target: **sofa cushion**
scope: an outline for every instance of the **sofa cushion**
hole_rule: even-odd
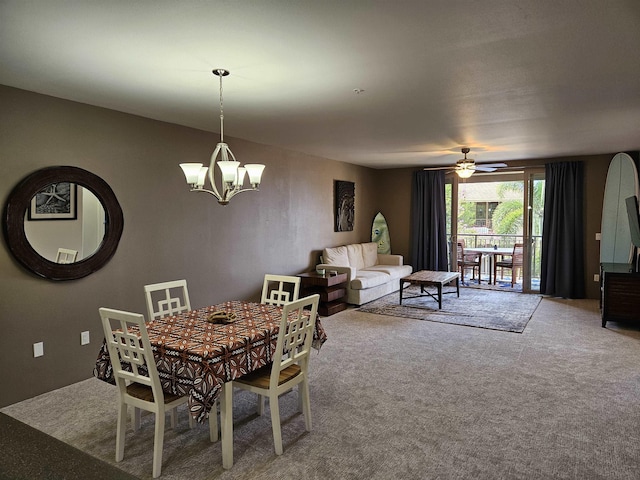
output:
[[[338,246],[340,247],[325,248],[323,252],[323,262],[326,264],[340,266],[350,266],[349,259],[346,246]]]
[[[362,244],[351,244],[346,246],[348,259],[349,259],[349,265],[356,268],[358,270],[364,268],[364,264],[362,248]]]
[[[362,273],[367,272],[375,273],[379,273],[388,275],[387,279],[399,279],[412,273],[412,267],[409,265],[376,265],[362,270]],[[358,272],[358,276],[359,276],[361,272]]]
[[[362,243],[363,262],[364,262],[363,268],[369,267],[378,264],[378,244],[375,242]]]
[[[359,290],[373,287],[389,282],[392,277],[384,272],[365,270],[358,270],[356,278],[351,280],[350,285],[351,289]]]

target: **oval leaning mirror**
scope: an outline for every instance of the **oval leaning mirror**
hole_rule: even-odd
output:
[[[15,258],[26,268],[40,276],[53,280],[68,280],[81,278],[96,271],[106,264],[116,251],[123,228],[123,214],[116,197],[109,185],[104,180],[92,173],[77,167],[67,166],[56,166],[39,170],[24,178],[13,190],[9,196],[5,208],[3,228],[8,246]]]

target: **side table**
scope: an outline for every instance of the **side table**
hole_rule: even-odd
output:
[[[347,273],[339,273],[336,275],[320,275],[313,271],[296,275],[301,278],[301,297],[318,293],[320,297],[318,309],[319,315],[329,316],[346,309],[347,305],[345,300],[346,292]]]
[[[634,272],[633,265],[629,264],[615,263],[601,263],[600,276],[601,289],[600,304],[602,320],[602,327],[606,327],[607,321],[636,321],[640,320],[640,310],[638,307],[640,304],[640,273]]]

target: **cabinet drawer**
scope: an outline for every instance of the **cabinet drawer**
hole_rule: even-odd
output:
[[[325,302],[329,302],[343,298],[346,294],[346,288],[343,286],[334,286],[336,287],[320,288],[306,287],[302,289],[302,296],[306,296],[318,293],[320,296],[320,301]]]

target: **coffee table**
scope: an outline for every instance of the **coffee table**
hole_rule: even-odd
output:
[[[400,279],[400,295],[399,304],[402,305],[404,285],[406,282],[410,285],[420,285],[421,291],[421,295],[414,295],[405,298],[415,298],[429,296],[438,302],[439,310],[442,306],[442,294],[456,293],[459,298],[459,282],[460,274],[457,272],[447,272],[422,270]],[[444,285],[453,281],[454,279],[456,283],[456,291],[446,292],[442,291]],[[425,290],[425,286],[437,286],[437,297],[432,293]]]

